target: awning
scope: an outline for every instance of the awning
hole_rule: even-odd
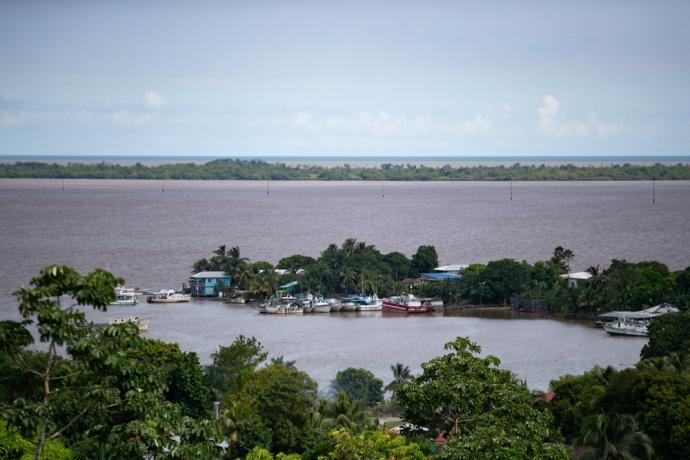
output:
[[[284,292],[291,292],[300,283],[297,281],[293,281],[279,287],[278,291],[279,293]]]

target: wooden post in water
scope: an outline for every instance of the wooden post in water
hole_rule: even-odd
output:
[[[62,179],[61,190],[64,191],[65,187],[65,183],[64,179]]]
[[[511,178],[510,185],[510,201],[514,200],[513,199],[513,182]]]
[[[382,198],[385,198],[385,180],[382,180]]]
[[[270,193],[269,186],[269,181],[267,178],[266,183],[266,194],[268,197]]]
[[[652,202],[654,205],[655,201],[655,179],[652,179]]]
[[[164,193],[165,191],[165,182],[166,181],[162,180],[162,185],[161,192]]]

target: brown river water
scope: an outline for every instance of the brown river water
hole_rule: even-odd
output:
[[[188,278],[193,261],[210,255],[218,245],[240,246],[243,257],[274,262],[292,253],[316,256],[329,244],[353,237],[382,249],[412,254],[422,243],[436,246],[441,264],[482,262],[507,257],[532,261],[547,259],[556,246],[568,247],[575,253],[574,270],[598,264],[606,266],[611,259],[658,260],[677,270],[690,265],[690,181],[660,182],[655,184],[656,202],[652,204],[652,185],[648,182],[515,182],[511,202],[509,182],[417,182],[413,183],[331,182],[270,182],[265,182],[217,181],[117,181],[77,180],[60,180],[0,180],[0,319],[17,319],[16,301],[11,293],[49,263],[65,263],[83,272],[101,266],[126,279],[129,286],[154,289],[180,287]],[[119,307],[104,313],[88,312],[94,322],[122,314],[153,315],[149,336],[179,343],[183,349],[197,352],[205,362],[219,345],[230,343],[239,334],[257,337],[272,356],[284,355],[315,378],[323,391],[338,370],[351,366],[368,368],[388,382],[392,363],[401,362],[417,370],[420,363],[442,353],[442,345],[457,336],[468,336],[535,388],[546,389],[550,380],[566,373],[579,373],[595,365],[633,366],[646,339],[610,337],[587,322],[574,322],[474,311],[458,316],[399,317],[382,314],[314,315],[287,318],[259,315],[253,308],[206,301],[183,305]]]

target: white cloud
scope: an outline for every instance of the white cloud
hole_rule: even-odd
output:
[[[311,114],[301,111],[293,115],[290,120],[292,125],[296,127],[305,128],[311,128],[315,127]]]
[[[560,102],[554,96],[546,94],[544,97],[541,104],[537,109],[537,116],[536,129],[539,134],[546,137],[586,137],[592,135],[603,137],[611,136],[621,130],[622,126],[618,123],[604,123],[599,121],[594,114],[590,112],[587,120],[564,120],[559,115]]]
[[[484,117],[480,115],[476,115],[473,119],[465,122],[464,127],[465,132],[469,134],[485,134],[489,132],[491,128],[491,122]]]
[[[560,105],[559,101],[554,97],[548,94],[543,97],[542,105],[538,106],[537,113],[538,117],[537,124],[537,129],[543,134],[550,134],[554,129],[554,121]]]
[[[134,113],[127,110],[119,110],[107,114],[106,117],[116,124],[124,126],[137,126],[145,124],[149,122],[153,119],[153,114],[149,113]]]
[[[146,107],[152,109],[157,110],[161,108],[165,102],[161,95],[156,92],[152,91],[148,91],[144,93],[144,100]]]
[[[327,119],[326,125],[328,128],[335,129],[339,128],[344,127],[346,123],[345,119],[341,116],[332,116]]]

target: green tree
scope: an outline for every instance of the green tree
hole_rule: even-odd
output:
[[[222,400],[228,393],[232,393],[240,389],[251,377],[259,365],[266,361],[268,354],[263,351],[263,346],[254,337],[248,338],[240,334],[230,346],[221,346],[218,351],[212,354],[212,363],[206,367],[206,372],[218,400]]]
[[[389,431],[373,430],[368,430],[355,435],[344,428],[331,433],[334,443],[334,449],[325,456],[319,456],[319,460],[344,460],[379,459],[414,460],[431,459],[431,456],[425,454],[418,444],[408,442],[404,437]]]
[[[253,427],[241,426],[237,434],[240,441],[248,435],[253,437],[257,431],[265,433],[267,437],[260,445],[274,452],[299,453],[305,451],[309,446],[313,438],[314,430],[313,420],[316,407],[316,395],[317,385],[306,373],[277,364],[271,364],[253,373],[240,389],[226,398],[226,405],[236,404],[239,420],[253,420]]]
[[[293,255],[288,257],[282,258],[278,263],[277,267],[282,269],[286,269],[294,273],[295,272],[300,269],[306,269],[316,263],[315,259],[311,257],[302,255]]]
[[[401,363],[397,363],[391,366],[391,370],[393,374],[393,379],[383,390],[392,392],[392,396],[391,399],[396,399],[396,389],[397,387],[410,381],[413,377],[409,367]]]
[[[383,400],[383,381],[366,369],[358,368],[348,368],[337,373],[335,378],[331,383],[331,391],[336,394],[343,390],[351,399],[360,403],[366,406],[370,406]]]
[[[438,266],[438,255],[434,246],[428,245],[423,245],[418,247],[416,252],[411,259],[411,272],[415,275],[431,271]]]
[[[390,268],[394,281],[398,281],[403,280],[409,277],[411,273],[411,261],[403,254],[399,252],[392,252],[384,255],[384,261]]]
[[[651,459],[654,451],[651,439],[639,429],[638,424],[634,417],[628,414],[613,413],[609,415],[602,413],[589,417],[583,426],[576,445],[588,448],[587,452],[577,457],[582,459],[603,460],[632,460],[637,459],[644,460]]]
[[[568,452],[553,429],[550,414],[533,408],[533,397],[525,387],[513,377],[497,368],[500,362],[495,356],[479,357],[480,347],[465,338],[458,338],[444,347],[452,352],[422,364],[422,373],[410,382],[398,387],[398,400],[403,409],[403,419],[419,429],[411,429],[420,435],[435,438],[441,433],[449,438],[441,453],[440,458],[456,459],[523,458],[569,458]]]
[[[69,445],[80,457],[91,458],[109,455],[114,457],[157,456],[174,449],[177,454],[204,458],[215,455],[218,450],[213,440],[216,435],[215,429],[210,423],[183,416],[182,406],[186,402],[193,406],[193,398],[181,401],[195,393],[189,385],[194,376],[185,376],[190,380],[177,386],[182,405],[166,400],[166,392],[173,386],[171,376],[173,369],[157,365],[159,356],[151,357],[150,341],[139,337],[135,326],[128,324],[97,328],[87,324],[83,312],[74,307],[87,304],[102,310],[114,299],[114,287],[123,281],[100,269],[83,276],[66,266],[50,266],[42,270],[39,276],[32,279],[32,287],[17,290],[20,311],[27,320],[21,322],[5,321],[0,324],[0,354],[7,354],[1,361],[6,364],[8,355],[27,374],[21,379],[34,388],[5,398],[13,401],[11,406],[2,405],[2,415],[28,439],[36,439],[33,458],[42,458],[44,447],[53,440],[68,439]],[[39,338],[45,344],[47,351],[33,356],[27,361],[22,347],[32,342],[32,336],[25,328],[34,321]],[[63,307],[60,300],[69,297],[75,301],[67,307]],[[64,346],[66,358],[58,358],[56,349]]]
[[[26,369],[39,378],[42,385],[42,397],[38,400],[18,400],[10,412],[10,420],[20,421],[25,432],[36,432],[38,437],[34,457],[38,459],[46,442],[57,438],[68,428],[85,414],[80,412],[62,426],[53,415],[55,405],[53,396],[60,388],[64,389],[69,376],[74,369],[57,358],[58,347],[70,347],[85,336],[87,332],[85,314],[73,307],[77,305],[91,305],[96,309],[105,310],[108,304],[115,300],[114,288],[124,283],[122,279],[113,277],[111,273],[98,269],[83,277],[69,267],[56,265],[44,268],[38,276],[31,279],[32,288],[23,288],[15,293],[19,300],[19,311],[26,320],[21,322],[7,321],[0,322],[0,351],[7,352],[15,360],[20,359],[19,351],[34,340],[26,327],[35,322],[40,341],[47,344],[47,352],[44,364],[40,369]],[[61,302],[62,297],[74,299],[75,303],[63,309]]]
[[[549,260],[553,265],[559,268],[562,273],[567,273],[570,268],[570,264],[574,258],[574,254],[572,250],[568,249],[559,246],[554,249],[553,257]]]
[[[681,313],[663,315],[653,320],[648,327],[649,341],[642,349],[641,354],[642,359],[665,356],[675,352],[683,354],[690,352],[690,312],[683,312]]]
[[[7,460],[28,460],[34,458],[35,448],[36,443],[23,438],[16,430],[8,430],[6,421],[0,420],[0,458]],[[60,440],[54,440],[46,443],[42,449],[41,460],[70,460],[74,458],[74,453],[65,447]]]

